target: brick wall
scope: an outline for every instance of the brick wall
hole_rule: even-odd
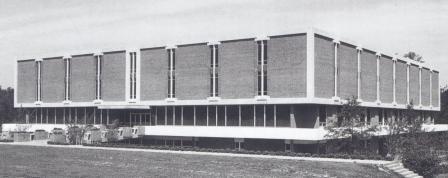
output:
[[[315,97],[320,98],[331,98],[334,94],[334,45],[331,39],[317,35],[315,37]]]
[[[126,53],[123,51],[118,52],[114,52],[104,53],[103,59],[102,72],[102,100],[107,101],[125,101],[125,71],[126,63],[125,58]]]
[[[64,62],[62,58],[52,58],[50,59],[44,59],[42,62],[41,74],[42,80],[42,89],[41,87],[42,93],[42,101],[45,102],[61,102],[64,100],[65,92],[65,85],[64,81],[65,77],[65,66]]]
[[[17,90],[17,103],[31,103],[35,102],[36,98],[36,88],[37,84],[36,83],[37,76],[36,72],[35,61],[33,60],[29,60],[27,61],[18,61],[17,66]]]
[[[256,43],[252,38],[247,40],[229,41],[223,42],[219,47],[219,57],[220,75],[219,79],[220,83],[219,88],[221,98],[225,99],[244,98],[253,98],[256,94],[257,87],[256,86],[257,73],[256,69],[257,53],[257,47]]]
[[[419,104],[419,70],[418,66],[412,65],[411,64],[409,75],[409,94],[410,100],[408,101],[413,101],[414,106],[420,105]]]
[[[393,63],[392,58],[381,56],[380,61],[380,99],[382,103],[392,103],[393,101]]]
[[[306,35],[295,35],[293,36],[286,36],[272,37],[267,43],[267,78],[268,96],[279,98],[286,97],[306,97]]]
[[[364,101],[373,102],[377,99],[376,90],[377,83],[376,82],[376,75],[377,67],[376,62],[377,58],[374,52],[373,52],[365,50],[361,53],[361,96],[360,98]]]
[[[439,86],[439,73],[437,72],[433,72],[432,75],[432,105],[435,107],[439,107],[440,91]]]
[[[424,68],[422,68],[422,87],[421,85],[422,93],[422,105],[425,106],[429,106],[430,104],[430,71],[428,69]]]
[[[84,55],[80,56],[73,56],[71,60],[71,101],[78,102],[88,102],[94,100],[96,96],[96,58],[92,55]]]
[[[210,64],[211,52],[209,47],[205,44],[198,44],[200,45],[179,46],[176,50],[176,72],[175,70],[176,82],[175,88],[176,94],[176,98],[181,99],[204,99],[208,97],[210,92]]]
[[[357,96],[357,51],[355,46],[349,45],[344,43],[340,43],[338,50],[338,96],[343,99],[350,98],[353,96]]]
[[[397,59],[396,66],[396,102],[399,104],[406,104],[407,100],[407,65],[405,62],[398,60]]]
[[[140,70],[141,77],[140,82],[141,80],[141,100],[162,100],[167,98],[168,78],[168,56],[166,48],[154,48],[150,49],[141,50],[141,66]]]

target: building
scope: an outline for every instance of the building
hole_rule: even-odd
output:
[[[340,40],[332,35],[315,30],[302,33],[262,37],[157,47],[96,52],[53,57],[19,60],[17,64],[15,107],[24,110],[23,123],[30,124],[36,129],[52,129],[69,121],[81,124],[108,124],[117,119],[124,125],[132,126],[143,125],[145,135],[156,143],[171,144],[198,145],[206,147],[234,147],[252,149],[305,149],[309,145],[324,140],[324,126],[337,120],[336,114],[342,102],[352,96],[357,97],[365,109],[365,124],[383,124],[388,120],[400,117],[402,111],[411,101],[420,113],[420,117],[429,123],[433,123],[433,114],[440,110],[439,81],[439,72],[425,63],[420,63],[404,58],[382,53],[346,40]]]

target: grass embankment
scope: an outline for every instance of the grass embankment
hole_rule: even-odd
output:
[[[350,163],[316,162],[310,161],[269,159],[192,155],[165,153],[132,152],[122,151],[97,150],[72,148],[37,147],[29,146],[7,145],[0,145],[0,177],[108,177],[364,177],[394,177],[396,175],[381,171],[374,165],[366,165]]]

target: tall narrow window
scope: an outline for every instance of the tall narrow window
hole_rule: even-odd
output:
[[[218,45],[214,44],[215,45],[210,45],[211,55],[210,62],[211,66],[210,75],[210,95],[211,97],[215,97],[219,96],[218,93],[218,69],[217,71],[218,63]]]
[[[71,73],[70,68],[71,70],[70,62],[70,58],[64,58],[65,68],[65,81],[64,79],[65,83],[65,100],[68,101],[70,100],[71,91],[70,90],[70,81]]]
[[[130,99],[136,99],[136,65],[137,61],[136,58],[136,52],[131,52],[129,53],[130,57],[130,66],[129,64],[130,70],[130,81],[129,79],[130,85]]]
[[[36,101],[40,102],[41,100],[41,61],[36,61],[36,75],[37,73],[36,80]]]
[[[102,55],[97,55],[95,56],[96,58],[96,100],[101,100],[102,96],[101,98],[101,82],[102,84],[101,80],[102,66]]]
[[[258,65],[258,86],[258,94],[259,96],[263,96],[268,94],[267,89],[267,69],[266,71],[267,63],[267,40],[259,40],[261,41],[257,41],[258,49],[258,61],[257,59]]]
[[[175,98],[175,49],[168,49],[168,86],[168,98]]]

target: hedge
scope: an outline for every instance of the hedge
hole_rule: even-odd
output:
[[[117,143],[101,143],[97,144],[83,144],[83,146],[102,147],[126,148],[143,149],[169,150],[178,151],[184,151],[207,152],[231,153],[242,154],[267,155],[287,156],[298,157],[305,157],[328,158],[350,159],[371,160],[387,160],[389,161],[393,159],[387,158],[380,155],[373,155],[351,154],[334,153],[324,154],[319,154],[301,153],[278,151],[262,151],[248,150],[224,149],[215,149],[207,148],[191,147],[167,146],[145,145],[137,145]]]

